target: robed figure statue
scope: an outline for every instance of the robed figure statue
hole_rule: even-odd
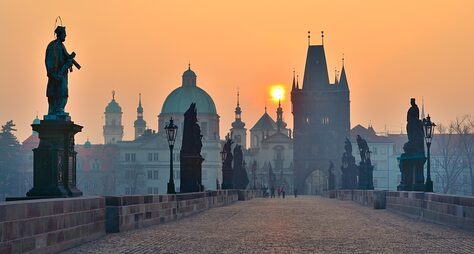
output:
[[[423,124],[419,117],[419,109],[414,98],[410,99],[411,106],[407,113],[407,124],[406,131],[407,129],[408,142],[405,143],[403,147],[404,152],[399,158],[399,166],[401,173],[401,182],[397,189],[401,191],[424,191],[424,164],[426,160],[424,149],[424,137]]]
[[[344,149],[345,147],[345,151],[342,157],[342,164],[341,168],[342,176],[342,189],[357,189],[357,183],[358,169],[355,163],[355,158],[352,154],[352,144],[349,139],[346,138],[345,144]]]
[[[192,103],[184,115],[183,136],[180,154],[180,192],[184,193],[189,192],[199,192],[204,190],[204,186],[202,184],[202,163],[205,159],[201,156],[202,142],[202,137],[200,127],[198,124],[196,103]]]
[[[47,90],[46,94],[48,98],[48,102],[49,106],[48,111],[48,116],[64,117],[68,115],[64,110],[68,99],[68,73],[73,71],[72,67],[73,65],[80,70],[80,66],[74,59],[76,54],[73,52],[69,55],[63,43],[66,37],[66,28],[63,26],[58,26],[55,30],[56,39],[50,42],[47,47],[45,61],[48,79]]]

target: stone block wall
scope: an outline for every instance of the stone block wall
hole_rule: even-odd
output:
[[[386,196],[387,202],[387,209],[403,213],[409,215],[418,216],[422,216],[422,205],[424,198],[425,192],[397,191],[389,191]]]
[[[415,192],[387,192],[387,208],[391,210],[413,216],[419,217],[434,222],[458,227],[474,231],[474,197],[468,196],[457,196],[433,193]]]
[[[386,199],[386,194],[385,196],[386,191],[372,190],[332,190],[328,192],[330,198],[335,198],[341,200],[347,200],[356,202],[365,206],[369,206],[375,209],[385,209]]]
[[[219,190],[215,191],[211,191],[170,195],[148,195],[126,196],[111,196],[105,197],[106,201],[107,221],[106,229],[108,233],[120,232],[168,222],[168,221],[177,220],[206,210],[215,207],[223,206],[231,204],[239,200],[239,194],[240,190]],[[245,193],[244,195],[251,197],[251,194]]]
[[[425,219],[434,222],[458,227],[474,231],[474,197],[468,196],[457,196],[433,193],[402,191],[388,191],[366,190],[331,190],[328,196],[341,200],[351,200],[360,204],[373,207],[375,209],[385,209],[410,216]]]
[[[0,203],[0,253],[54,253],[101,237],[105,235],[105,199],[102,197],[80,197],[78,198],[44,199],[36,200],[16,201]]]

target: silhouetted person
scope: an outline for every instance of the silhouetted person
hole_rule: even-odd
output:
[[[295,199],[297,196],[298,192],[297,188],[294,188],[294,193]]]
[[[285,193],[286,195],[285,188],[283,187],[281,187],[281,191],[283,199],[285,198]]]
[[[275,196],[275,188],[272,186],[270,190],[271,199],[272,198],[276,197]]]

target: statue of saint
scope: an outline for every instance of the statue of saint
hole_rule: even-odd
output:
[[[66,28],[63,26],[57,26],[55,30],[56,39],[49,43],[47,47],[45,61],[47,72],[48,81],[46,94],[48,98],[49,109],[48,110],[48,115],[63,116],[69,115],[64,111],[68,98],[68,72],[73,70],[72,67],[73,65],[80,70],[80,66],[74,59],[76,53],[69,54],[66,49],[63,43],[66,37]]]
[[[368,145],[366,140],[360,137],[362,136],[358,135],[357,136],[357,142],[359,149],[361,159],[361,163],[367,163],[369,162],[368,153],[370,153]]]
[[[407,113],[407,131],[408,139],[409,141],[414,142],[414,136],[417,131],[417,126],[419,119],[419,109],[415,101],[415,98],[411,98],[410,103],[411,103],[411,107],[409,109]]]

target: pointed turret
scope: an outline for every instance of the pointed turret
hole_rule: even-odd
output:
[[[327,66],[324,49],[324,45],[309,45],[307,55],[302,90],[324,90],[329,89],[329,79]]]
[[[242,121],[241,116],[242,111],[240,105],[240,94],[238,90],[237,95],[237,105],[234,112],[235,112],[235,121],[231,123],[232,128],[230,130],[232,140],[238,145],[241,145],[245,150],[246,148],[246,132],[245,123]]]
[[[297,75],[297,79],[296,88],[297,90],[301,89],[299,87],[299,75]]]
[[[137,118],[134,123],[135,133],[135,139],[136,139],[144,133],[146,128],[146,122],[143,118],[143,109],[141,101],[141,92],[139,95],[139,103],[137,109]]]
[[[421,115],[421,119],[424,119],[425,118],[424,107],[424,99],[422,96],[422,104]]]
[[[341,87],[341,89],[348,90],[349,90],[347,79],[345,71],[345,68],[343,64],[340,77],[339,84]]]

